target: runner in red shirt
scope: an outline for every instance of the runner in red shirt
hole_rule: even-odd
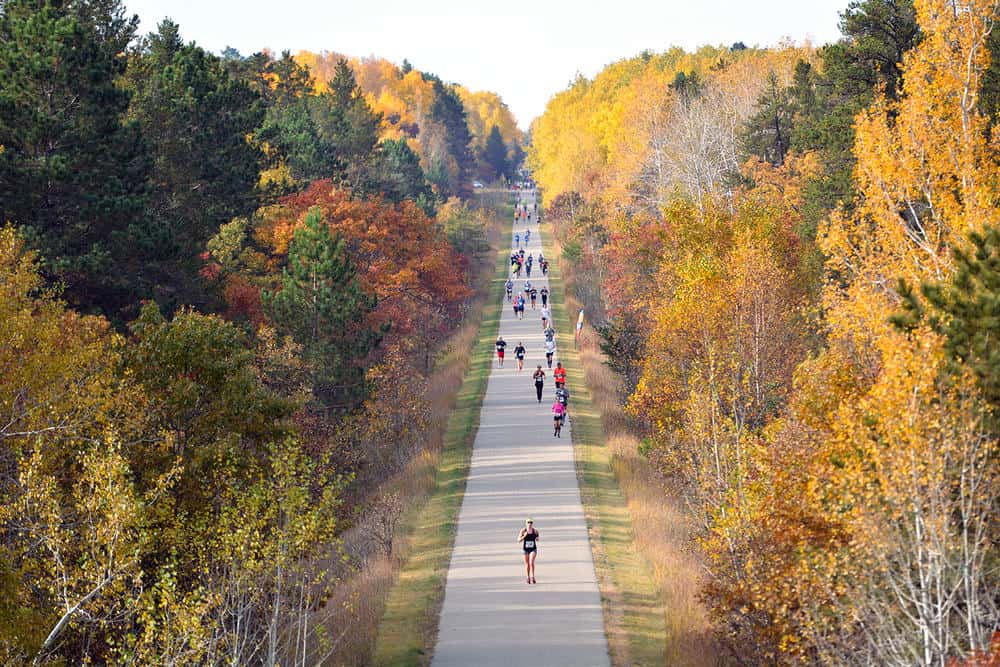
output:
[[[555,383],[555,387],[558,389],[564,386],[566,381],[566,369],[562,366],[561,362],[557,362],[556,368],[553,371],[553,375]]]

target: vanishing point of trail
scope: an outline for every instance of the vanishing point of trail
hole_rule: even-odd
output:
[[[576,476],[570,422],[564,427],[561,439],[553,438],[550,408],[554,400],[552,372],[546,367],[540,310],[526,309],[523,321],[515,318],[509,303],[504,302],[499,332],[508,343],[505,367],[497,369],[495,359],[485,394],[451,561],[432,666],[441,667],[541,665],[552,666],[594,667],[610,665],[603,623],[602,608]],[[515,543],[517,532],[529,515],[540,532],[536,585],[525,584],[521,546]],[[541,230],[534,215],[530,224],[516,223],[515,230],[522,234],[527,226],[533,232],[526,251],[536,256],[541,252]],[[542,404],[536,402],[531,374],[539,363],[547,374]],[[520,340],[528,350],[523,371],[518,374],[513,349]],[[549,284],[536,261],[531,281],[538,289]],[[535,196],[526,193],[523,200],[532,211]],[[572,323],[556,321],[556,330],[563,331]],[[523,287],[524,277],[515,280],[515,293]],[[577,368],[568,368],[569,374],[583,372]],[[568,407],[572,421],[573,396]]]

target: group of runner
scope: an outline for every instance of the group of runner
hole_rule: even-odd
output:
[[[531,310],[536,310],[539,297],[541,298],[541,316],[543,331],[547,326],[551,318],[548,305],[549,295],[549,289],[544,285],[539,291],[528,279],[524,282],[522,290],[518,290],[516,296],[514,292],[515,285],[512,277],[508,279],[505,284],[506,296],[507,300],[512,306],[514,314],[517,319],[522,320],[526,306],[530,302]]]
[[[531,310],[536,310],[539,297],[541,301],[540,316],[544,339],[545,365],[551,373],[555,386],[554,402],[551,407],[553,422],[553,437],[561,438],[561,431],[568,418],[568,405],[570,396],[567,386],[567,371],[560,361],[553,363],[556,350],[555,331],[549,304],[550,292],[547,285],[538,288],[530,282],[531,272],[536,260],[526,249],[532,237],[530,228],[522,232],[515,231],[513,240],[515,249],[510,258],[510,275],[505,283],[506,299],[512,305],[516,319],[523,320],[526,306],[530,301]],[[535,584],[535,562],[540,534],[534,526],[533,519],[527,518],[518,535],[517,542],[523,549],[527,583]],[[537,202],[533,200],[530,210],[528,204],[522,202],[519,194],[514,214],[515,224],[520,220],[530,222],[533,215],[536,221],[541,222]],[[537,364],[532,376],[537,403],[541,404],[548,375],[541,364]],[[517,366],[516,372],[522,372],[527,354],[523,341],[518,341],[513,350]],[[495,343],[499,368],[503,368],[507,343],[501,335]],[[539,252],[536,263],[545,277],[548,273],[548,260]],[[515,291],[515,279],[520,279],[523,272],[526,278],[520,289]]]
[[[529,209],[527,204],[522,204],[519,199],[518,202],[515,206],[514,211],[514,222],[516,223],[520,221],[527,223],[531,222],[533,215],[536,223],[540,223],[541,217],[538,213],[538,209],[537,202],[533,203],[533,207]]]
[[[515,233],[514,238],[518,247],[510,254],[510,265],[513,276],[520,278],[523,271],[528,279],[530,277],[535,261],[534,255],[526,252],[524,248],[520,248],[520,235]],[[547,276],[549,267],[548,260],[544,258],[543,254],[539,252],[538,259],[538,264],[542,271],[543,276]],[[530,235],[525,231],[525,244],[529,241]]]

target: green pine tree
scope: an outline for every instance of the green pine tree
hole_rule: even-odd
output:
[[[894,323],[907,330],[925,322],[947,339],[945,344],[952,372],[961,373],[963,368],[971,369],[977,379],[984,398],[994,408],[994,415],[1000,416],[1000,348],[997,344],[997,338],[1000,333],[1000,229],[994,227],[981,234],[970,234],[971,246],[969,250],[954,248],[955,272],[950,279],[942,283],[928,283],[920,286],[921,300],[912,286],[901,282],[900,291],[903,297],[904,311],[893,319]]]
[[[199,255],[220,226],[236,217],[251,215],[258,205],[257,183],[262,157],[258,149],[246,139],[263,121],[264,109],[258,97],[246,84],[232,77],[221,60],[195,45],[182,43],[177,24],[165,19],[154,34],[149,35],[133,56],[126,79],[133,94],[130,115],[140,123],[154,154],[152,197],[150,211],[134,229],[136,271],[143,275],[143,291],[171,310],[183,305],[205,306],[207,297],[199,274]]]
[[[484,160],[494,172],[494,177],[498,179],[502,177],[510,177],[510,167],[508,159],[507,148],[498,126],[494,124],[491,129],[486,142],[484,153]]]
[[[320,131],[320,135],[333,152],[333,159],[336,165],[334,173],[327,175],[357,194],[375,194],[378,190],[378,180],[374,161],[382,117],[371,110],[347,61],[341,58],[335,69],[334,77],[329,83],[329,91],[312,99],[313,119]]]
[[[39,250],[46,275],[65,284],[65,297],[78,308],[114,315],[137,297],[137,267],[130,262],[133,225],[142,218],[146,204],[149,160],[136,123],[123,122],[130,94],[117,83],[127,67],[125,55],[138,21],[125,16],[120,2],[56,2],[52,0],[8,0],[0,5],[0,147],[0,219],[18,225],[30,243]]]
[[[376,177],[379,191],[389,200],[397,203],[407,200],[416,202],[430,214],[434,208],[434,196],[421,167],[419,157],[408,145],[406,139],[386,140],[380,144],[374,158]]]
[[[904,55],[920,38],[912,0],[853,0],[841,16],[842,39],[820,50],[822,65],[816,69],[803,61],[796,66],[793,83],[787,91],[787,106],[775,105],[778,100],[772,99],[772,106],[781,106],[781,122],[790,128],[789,148],[797,152],[814,151],[819,154],[824,173],[806,185],[803,235],[813,237],[820,220],[838,205],[852,207],[856,196],[852,176],[854,165],[854,120],[858,112],[872,103],[876,88],[882,87],[891,98],[897,97],[901,77],[900,65]]]
[[[776,166],[782,165],[790,146],[792,119],[792,108],[788,91],[780,85],[776,75],[773,71],[769,74],[767,86],[758,100],[758,111],[748,122],[744,137],[744,141],[748,152]]]
[[[431,112],[433,120],[441,123],[445,130],[448,152],[457,165],[457,175],[446,183],[442,183],[445,196],[472,196],[471,184],[475,168],[475,161],[471,149],[472,137],[468,127],[466,111],[460,98],[453,88],[431,75],[426,76],[433,81],[435,99]]]
[[[361,290],[344,240],[333,236],[319,209],[308,211],[304,224],[295,233],[289,247],[288,267],[283,271],[280,290],[274,293],[264,292],[263,298],[266,309],[279,330],[292,337],[303,346],[304,354],[312,366],[314,395],[319,405],[338,410],[350,410],[359,405],[366,397],[364,362],[378,344],[385,331],[375,331],[365,326],[364,321],[376,306],[376,299]]]

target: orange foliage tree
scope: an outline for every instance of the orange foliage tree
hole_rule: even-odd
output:
[[[465,278],[466,258],[451,250],[450,244],[435,222],[411,201],[393,205],[378,199],[361,200],[334,186],[331,181],[321,180],[313,183],[303,192],[286,198],[281,205],[266,211],[254,233],[257,239],[270,253],[272,263],[280,263],[287,252],[289,241],[309,210],[319,208],[333,233],[346,241],[351,260],[357,269],[361,287],[377,297],[378,302],[369,324],[377,327],[384,324],[392,326],[386,341],[409,350],[429,350],[455,323],[459,315],[459,307],[470,294]]]

